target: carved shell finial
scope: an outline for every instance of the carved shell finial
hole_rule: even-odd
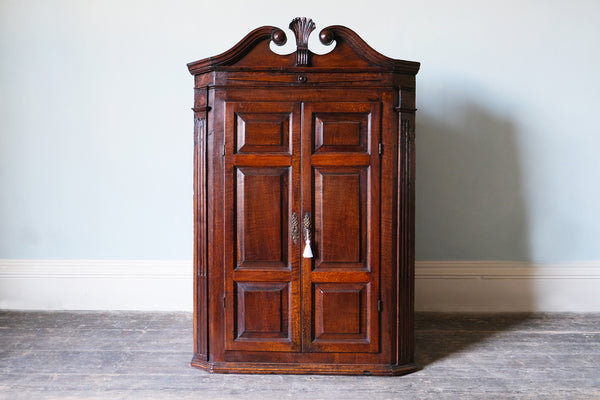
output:
[[[296,66],[307,66],[309,53],[308,48],[308,40],[311,33],[315,28],[315,24],[310,18],[302,17],[303,18],[297,17],[290,23],[289,27],[294,33],[296,37],[297,53],[297,57]]]
[[[311,33],[315,28],[314,22],[309,18],[301,17],[303,18],[297,17],[290,23],[289,27],[294,33],[296,37],[297,48],[308,48],[308,39]]]

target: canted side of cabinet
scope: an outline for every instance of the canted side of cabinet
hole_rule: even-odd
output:
[[[286,34],[276,27],[257,28],[227,53],[187,65],[195,78],[194,193],[194,355],[192,365],[212,372],[247,373],[300,373],[398,375],[414,370],[413,306],[414,288],[414,109],[416,63],[390,59],[375,52],[351,30],[337,25],[320,31],[321,42],[336,44],[330,53],[318,56],[307,49],[308,34],[315,27],[309,19],[296,19],[289,25],[296,35],[297,51],[284,57],[271,52],[268,43],[283,44]]]

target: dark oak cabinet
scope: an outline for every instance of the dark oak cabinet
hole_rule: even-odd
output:
[[[331,25],[320,32],[320,41],[334,49],[323,56],[308,51],[307,40],[315,25],[310,19],[297,18],[289,25],[296,37],[297,51],[288,55],[277,55],[269,46],[285,44],[286,34],[279,28],[264,26],[251,32],[231,50],[187,65],[195,80],[194,191],[194,356],[191,365],[215,372],[248,373],[304,373],[394,375],[413,371],[414,211],[414,146],[415,78],[420,63],[390,59],[376,52],[350,29]]]

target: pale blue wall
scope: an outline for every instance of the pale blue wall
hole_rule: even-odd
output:
[[[251,29],[264,24],[286,27],[293,16],[310,16],[320,28],[334,23],[351,27],[376,49],[389,56],[423,62],[418,78],[417,175],[417,259],[422,260],[478,259],[547,261],[600,260],[600,180],[598,110],[600,103],[600,2],[596,1],[387,1],[305,2],[108,1],[0,1],[0,258],[191,259],[192,235],[191,206],[192,80],[184,64],[227,50]]]

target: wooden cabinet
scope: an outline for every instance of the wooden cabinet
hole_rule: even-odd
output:
[[[335,48],[323,56],[308,51],[307,40],[315,24],[308,18],[295,18],[289,26],[296,36],[296,52],[278,56],[269,46],[285,44],[286,34],[280,29],[268,26],[255,29],[227,53],[187,64],[195,79],[194,194],[194,357],[191,365],[215,372],[252,373],[307,373],[392,375],[413,371],[414,211],[414,146],[415,78],[420,63],[390,59],[376,52],[347,27],[331,26],[320,31],[320,41]]]

